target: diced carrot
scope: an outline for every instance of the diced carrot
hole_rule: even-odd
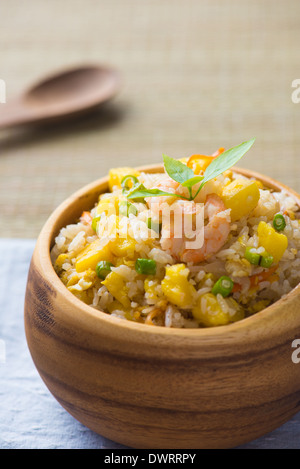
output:
[[[291,210],[285,210],[283,213],[283,214],[288,216],[292,219],[290,220],[295,220],[296,218],[294,212]]]
[[[80,221],[89,225],[93,224],[92,223],[92,219],[93,219],[90,212],[88,211],[84,211],[81,216],[80,219]]]
[[[252,276],[250,277],[251,287],[256,286],[260,282],[269,280],[273,273],[274,274],[278,267],[278,265],[275,265],[267,270],[260,273]]]
[[[145,323],[149,325],[154,325],[153,320],[154,318],[162,313],[162,310],[158,308],[156,308],[149,313],[148,314],[146,318]]]
[[[272,282],[278,279],[278,275],[273,275],[278,267],[278,265],[275,265],[267,270],[255,275],[251,276],[250,277],[250,288],[253,288],[257,286],[260,282],[264,281],[268,281]],[[241,291],[242,287],[242,285],[238,283],[235,283],[233,288],[233,292],[237,292]]]
[[[234,283],[234,285],[232,291],[234,293],[241,291],[242,287],[242,285],[238,283]]]

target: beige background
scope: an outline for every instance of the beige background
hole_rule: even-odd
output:
[[[0,104],[0,112],[4,113],[12,98],[40,76],[61,68],[87,62],[107,63],[119,68],[123,77],[122,90],[114,100],[97,113],[81,120],[47,129],[17,129],[0,132],[0,237],[36,237],[46,219],[57,205],[76,189],[106,174],[110,166],[131,165],[162,161],[162,152],[174,157],[183,157],[195,153],[211,153],[221,146],[228,148],[255,136],[257,140],[252,150],[245,156],[240,165],[266,173],[300,191],[299,165],[300,123],[300,104],[294,104],[291,99],[293,79],[300,78],[300,4],[298,0],[53,0],[32,0],[25,2],[11,0],[0,3],[0,78],[5,80],[7,87],[7,104]]]

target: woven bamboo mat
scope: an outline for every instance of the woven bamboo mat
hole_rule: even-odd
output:
[[[118,68],[123,76],[123,87],[117,98],[99,111],[81,120],[51,128],[0,131],[0,224],[2,237],[36,237],[46,219],[58,204],[81,186],[106,174],[110,166],[133,165],[160,162],[163,153],[176,157],[188,156],[193,153],[211,153],[221,146],[228,148],[255,136],[257,140],[253,148],[242,161],[240,165],[269,175],[300,191],[299,164],[300,124],[300,105],[292,102],[292,80],[300,78],[299,59],[299,31],[300,5],[297,0],[222,0],[147,0],[54,0],[50,2],[9,0],[1,5],[0,54],[0,78],[6,81],[8,102],[28,84],[47,73],[64,67],[87,62],[108,63]],[[5,104],[0,104],[0,112],[5,113]]]

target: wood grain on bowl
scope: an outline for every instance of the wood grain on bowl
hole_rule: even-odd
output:
[[[251,317],[230,325],[204,329],[175,329],[144,325],[123,320],[98,311],[83,303],[67,290],[54,271],[50,259],[50,248],[61,227],[77,219],[83,210],[93,207],[99,194],[107,190],[107,177],[87,186],[69,198],[54,212],[46,223],[38,239],[30,267],[25,302],[25,328],[28,345],[34,362],[42,378],[53,395],[68,412],[85,425],[99,434],[130,447],[141,448],[230,448],[252,440],[276,428],[300,410],[300,366],[292,362],[292,341],[300,336],[300,287],[296,288],[273,305]],[[241,174],[258,178],[266,185],[275,189],[285,189],[300,203],[300,197],[290,189],[271,179],[246,170],[238,170]],[[163,168],[151,166],[142,169],[153,172]]]

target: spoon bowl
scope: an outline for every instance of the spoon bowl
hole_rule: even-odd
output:
[[[69,69],[45,78],[35,84],[13,101],[12,101],[5,106],[5,114],[0,116],[0,128],[10,127],[17,125],[51,122],[76,115],[80,113],[89,111],[97,107],[115,96],[120,86],[120,77],[119,72],[109,67],[90,65]]]

